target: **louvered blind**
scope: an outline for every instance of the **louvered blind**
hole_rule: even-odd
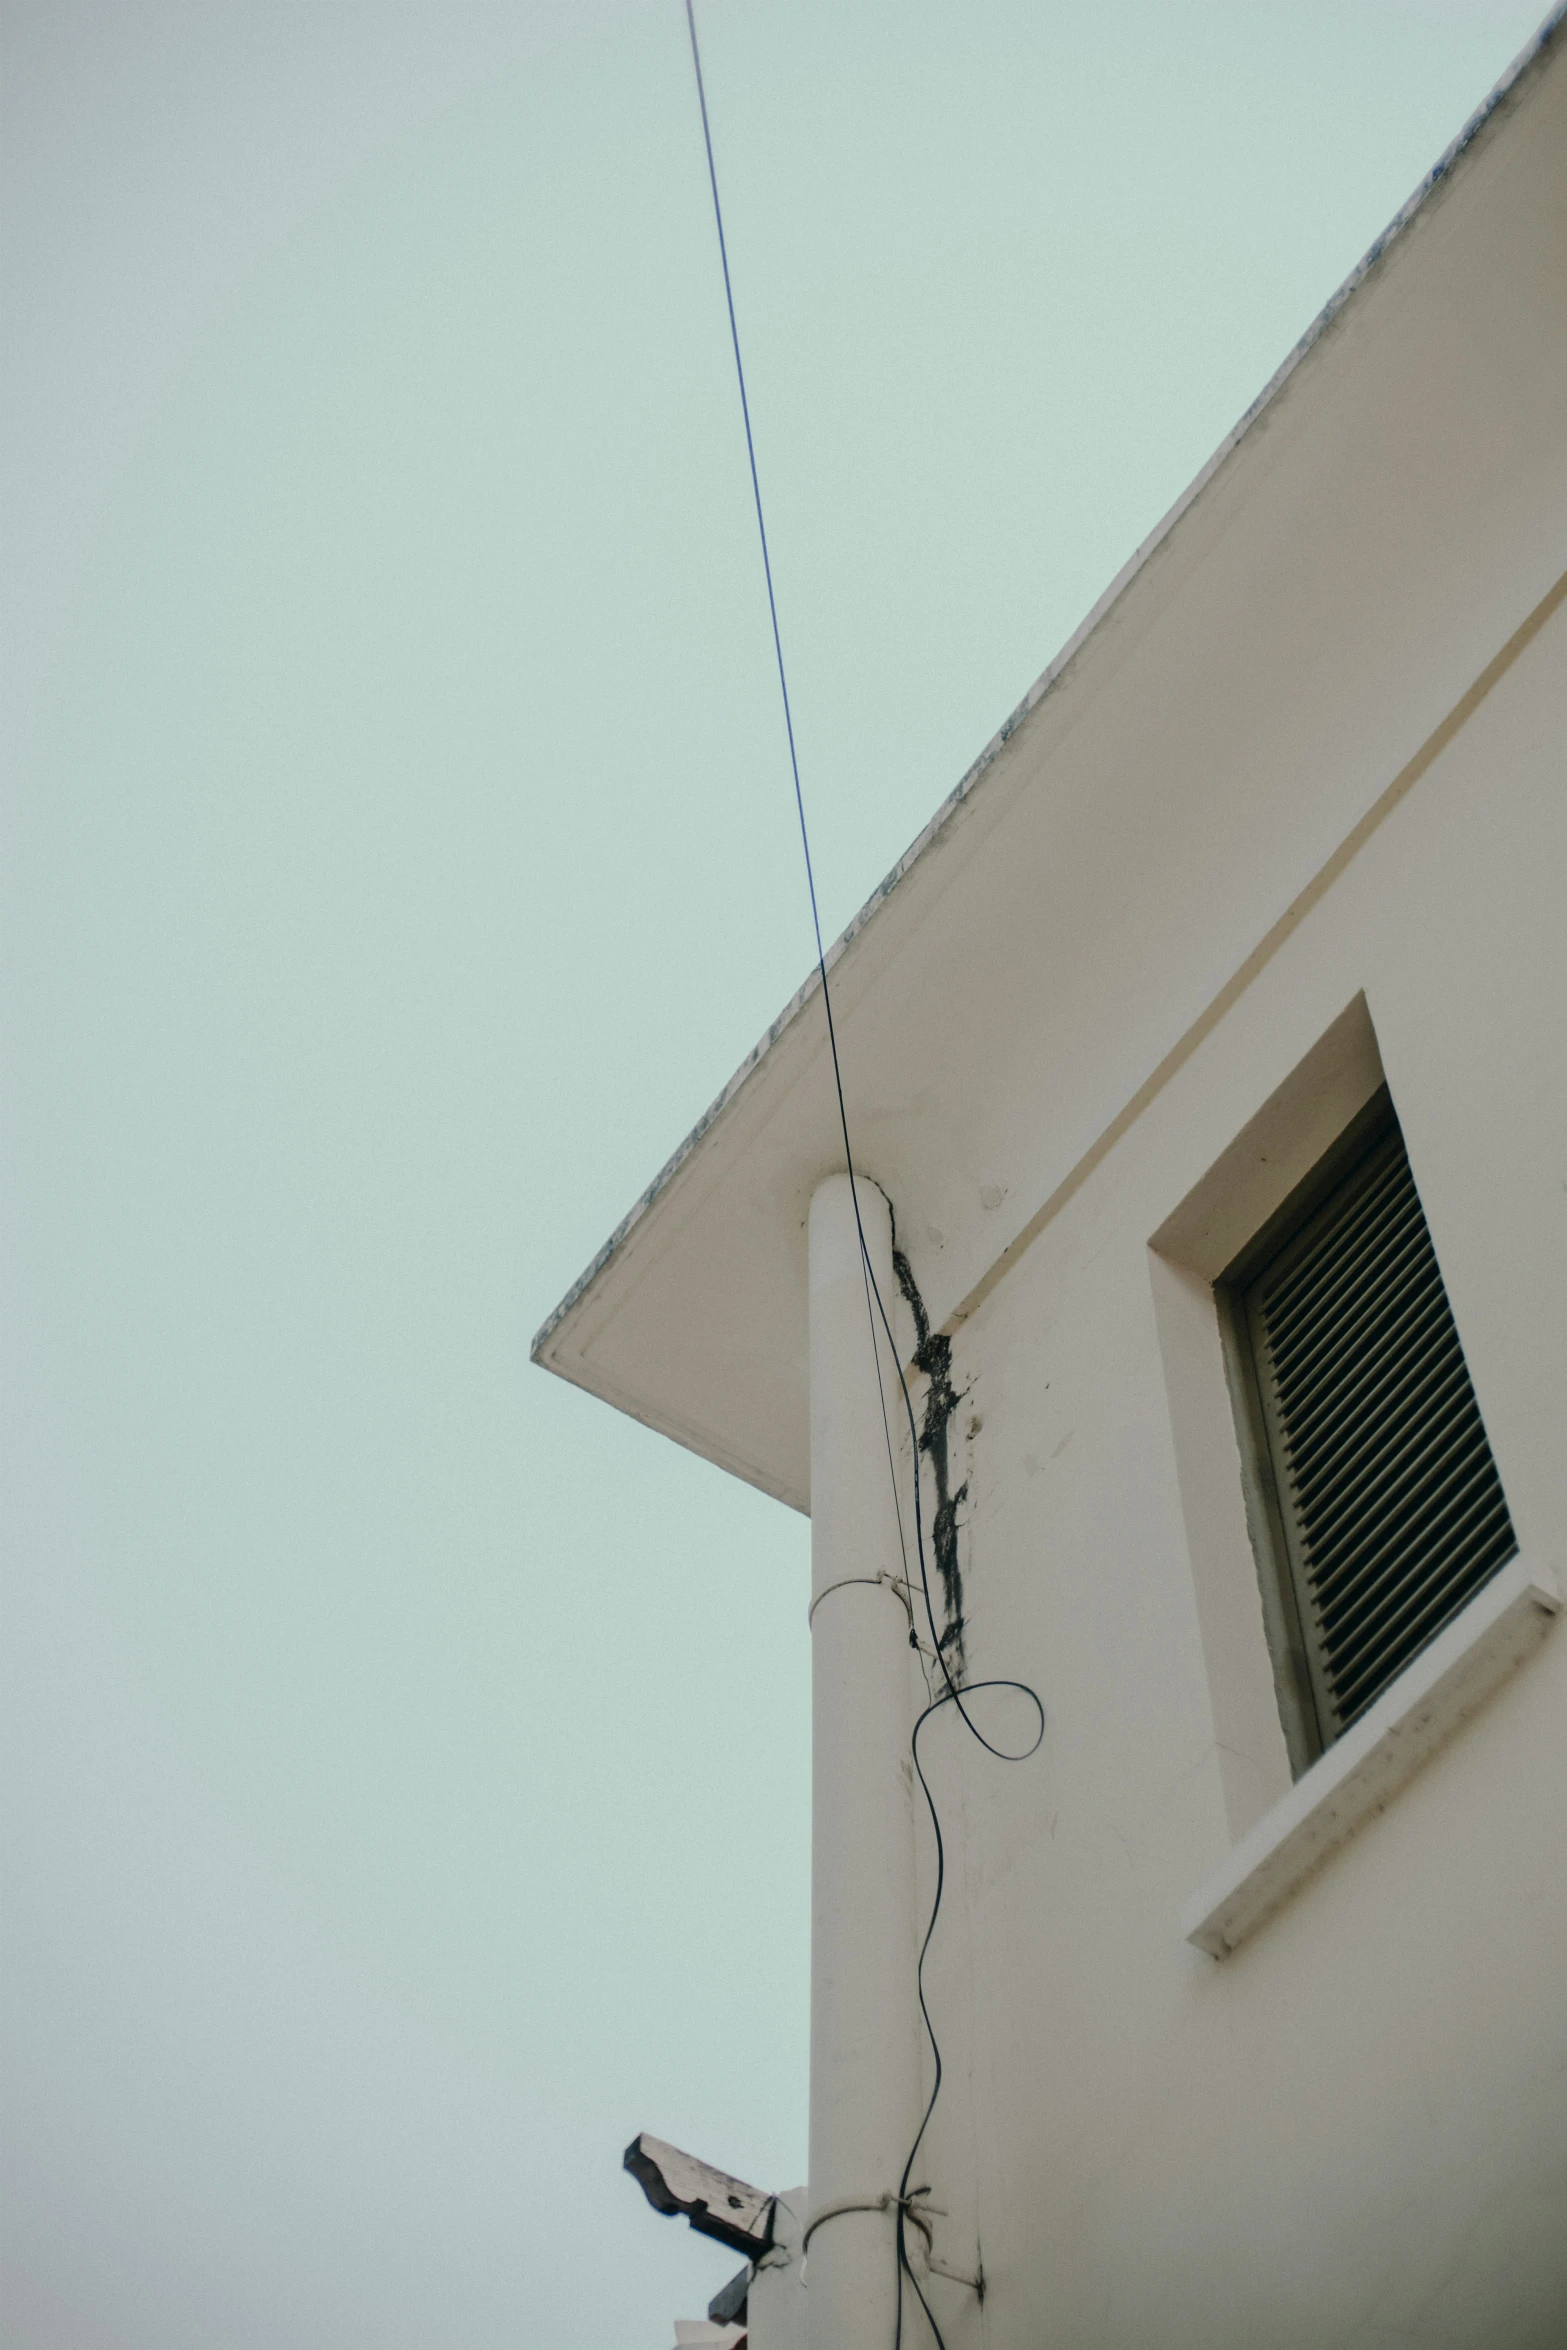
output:
[[[1400,1132],[1393,1123],[1248,1285],[1243,1302],[1307,1665],[1323,1744],[1339,1735],[1518,1547]]]

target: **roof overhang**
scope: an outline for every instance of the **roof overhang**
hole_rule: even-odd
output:
[[[934,1327],[955,1327],[1094,1163],[1351,839],[1559,581],[1567,494],[1567,72],[1560,8],[1317,320],[1202,473],[1125,569],[827,956],[857,1164],[886,1190]],[[842,1161],[817,974],[811,976],[535,1338],[533,1359],[797,1508],[809,1507],[805,1220],[812,1188]]]

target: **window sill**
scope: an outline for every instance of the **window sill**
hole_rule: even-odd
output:
[[[1516,1556],[1239,1843],[1221,1868],[1190,1898],[1181,1915],[1186,1940],[1217,1959],[1225,1956],[1290,1894],[1330,1851],[1383,1806],[1428,1756],[1540,1642],[1563,1603],[1550,1572]]]

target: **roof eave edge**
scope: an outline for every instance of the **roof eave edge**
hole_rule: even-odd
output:
[[[876,913],[969,800],[1009,741],[1045,698],[1061,684],[1071,666],[1302,363],[1331,328],[1350,301],[1441,188],[1490,122],[1544,57],[1567,21],[1567,0],[1558,0],[1524,48],[1321,310],[1186,489],[1129,558],[1071,636],[998,729],[910,845],[827,950],[823,963],[830,973]],[[814,969],[536,1332],[529,1347],[530,1360],[569,1376],[561,1365],[545,1360],[549,1343],[640,1222],[822,986],[822,968]]]

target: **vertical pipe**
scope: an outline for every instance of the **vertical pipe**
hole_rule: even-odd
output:
[[[842,1173],[823,1182],[812,1198],[809,1220],[813,1702],[812,1956],[809,2213],[895,2195],[917,2119],[918,2075],[913,1976],[916,1932],[912,1803],[907,1767],[912,1698],[907,1616],[896,1592],[873,1578],[904,1574],[850,1177]],[[806,2313],[812,2350],[891,2350],[896,2286],[893,2210],[836,2216],[811,2235]],[[889,1309],[893,1294],[891,1215],[880,1189],[862,1176],[856,1189],[871,1263]],[[898,1437],[896,1379],[882,1341],[889,1421]]]

